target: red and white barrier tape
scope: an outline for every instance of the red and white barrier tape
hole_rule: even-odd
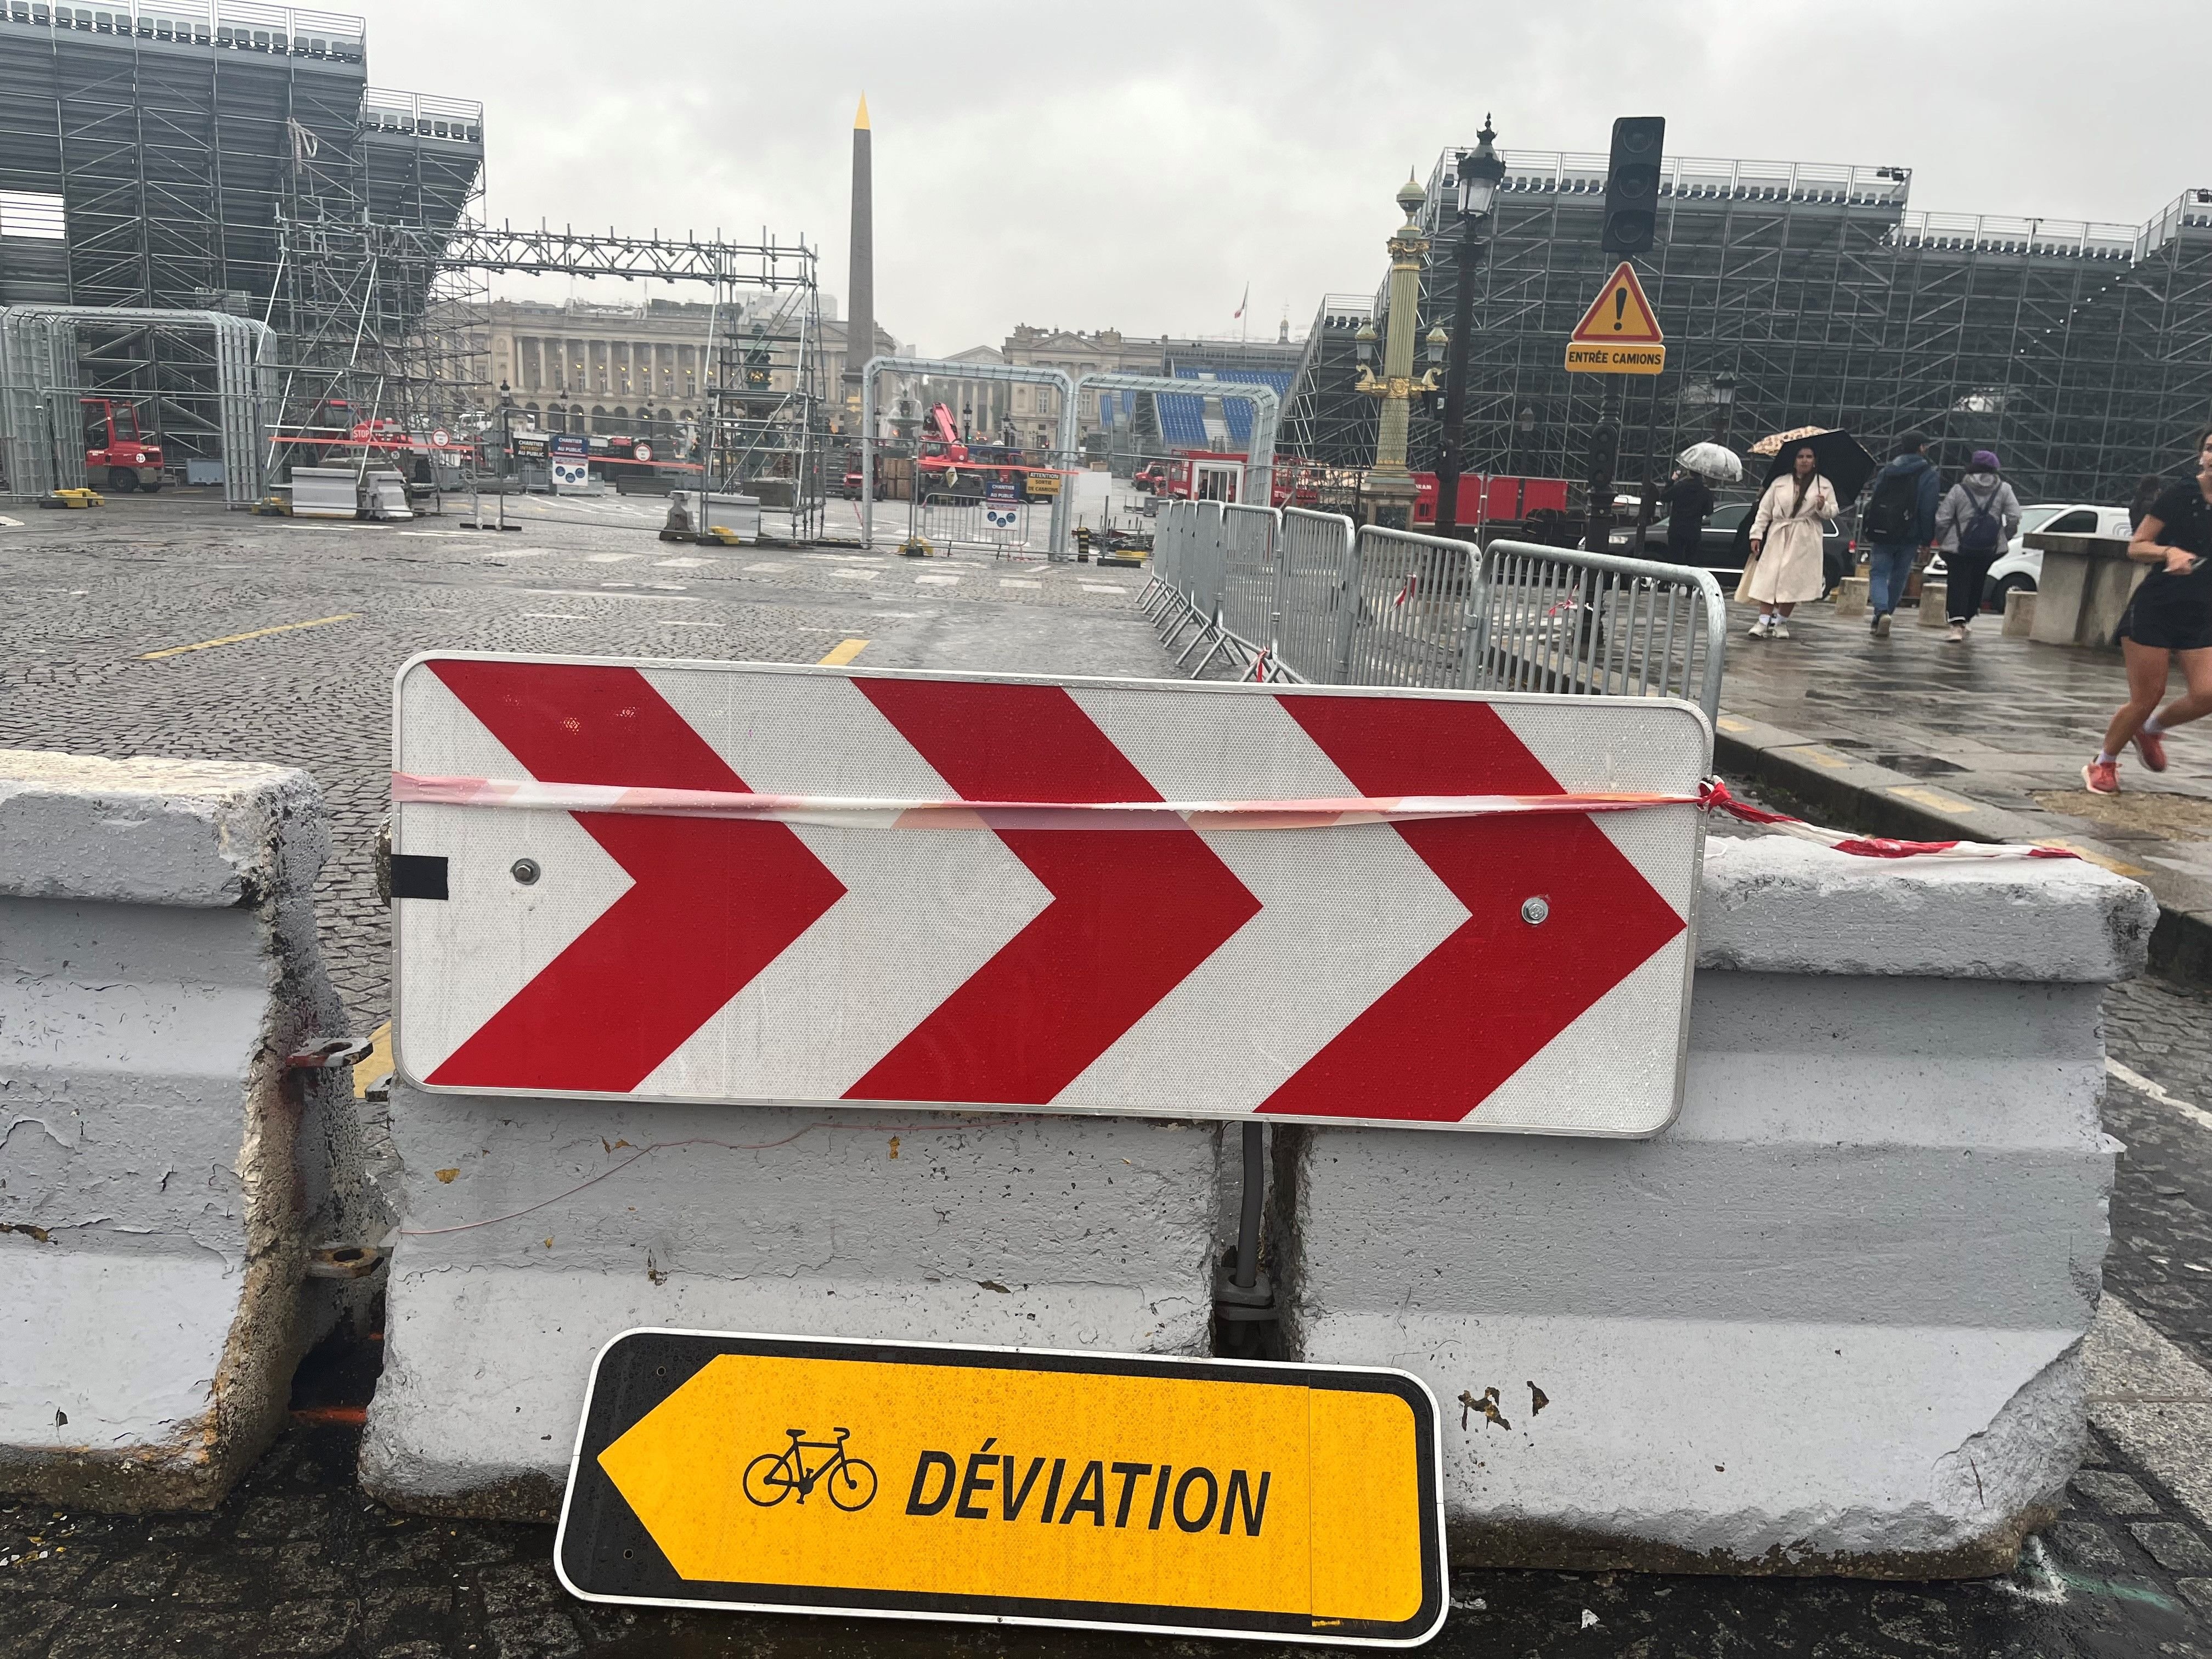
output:
[[[1881,859],[1936,858],[1953,860],[1982,860],[2018,858],[2077,859],[2081,855],[2065,848],[2025,844],[1959,842],[1920,842],[1849,835],[1737,801],[1719,778],[1708,778],[1703,785],[1698,803],[1702,810],[1722,812],[1743,822],[1764,826],[1781,834],[1820,844],[1842,854]]]
[[[2063,848],[1954,842],[1915,842],[1848,835],[1737,801],[1717,777],[1705,780],[1696,795],[1640,793],[1569,793],[1547,795],[1363,796],[1269,800],[1059,803],[1001,800],[942,800],[810,796],[550,782],[392,773],[394,803],[580,812],[715,817],[839,827],[945,830],[1066,829],[1270,830],[1507,816],[1590,815],[1665,806],[1695,806],[1859,857],[1975,859],[2079,857]]]
[[[1000,800],[942,800],[805,796],[421,775],[394,772],[393,799],[399,803],[746,819],[842,827],[939,830],[1059,829],[1162,829],[1276,830],[1510,815],[1591,814],[1667,805],[1698,806],[1701,796],[1633,793],[1531,795],[1350,797],[1247,801],[1064,803]]]

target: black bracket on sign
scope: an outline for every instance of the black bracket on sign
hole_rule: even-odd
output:
[[[443,856],[412,855],[395,853],[389,855],[390,893],[392,899],[409,898],[445,901],[448,899],[448,860]]]

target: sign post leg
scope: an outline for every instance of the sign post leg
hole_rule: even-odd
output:
[[[1589,465],[1589,491],[1584,550],[1595,552],[1607,552],[1613,519],[1613,501],[1619,444],[1620,395],[1618,376],[1607,375],[1601,422],[1592,435]]]

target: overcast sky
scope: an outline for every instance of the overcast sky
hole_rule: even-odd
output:
[[[1616,114],[1664,114],[1670,155],[1910,166],[1916,209],[2141,222],[2188,186],[2212,186],[2212,100],[2201,94],[2212,13],[2194,3],[1859,0],[1844,6],[1777,0],[1580,0],[1575,6],[1189,1],[1087,6],[714,2],[367,0],[373,83],[482,100],[486,107],[489,211],[495,220],[804,235],[823,251],[823,287],[845,298],[851,117],[863,90],[873,120],[877,313],[882,326],[933,356],[1000,340],[1015,324],[1224,335],[1249,282],[1253,334],[1271,335],[1285,311],[1302,334],[1322,292],[1370,290],[1380,276],[1395,187],[1448,144],[1467,144],[1490,110],[1505,149],[1604,150]],[[635,299],[634,286],[583,284],[580,298]]]

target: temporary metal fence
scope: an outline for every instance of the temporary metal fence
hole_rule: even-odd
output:
[[[1049,504],[1039,507],[1026,501],[979,499],[923,490],[914,503],[910,532],[940,550],[967,548],[988,550],[1000,557],[1046,558],[1050,551],[1047,536],[1053,514]]]
[[[28,305],[0,307],[0,454],[5,468],[3,493],[25,500],[85,483],[79,330],[142,331],[170,338],[211,337],[212,390],[161,393],[163,404],[213,404],[204,423],[216,435],[225,472],[226,501],[233,507],[251,507],[264,495],[264,453],[276,389],[268,326],[257,320],[216,312],[154,308]]]
[[[1194,629],[1177,661],[1194,678],[1224,655],[1248,678],[1322,683],[1692,698],[1717,719],[1726,641],[1724,599],[1709,571],[1501,540],[1483,550],[1468,543],[1352,524],[1346,518],[1293,508],[1279,512],[1179,501],[1160,510],[1151,581],[1141,601],[1171,647]]]

